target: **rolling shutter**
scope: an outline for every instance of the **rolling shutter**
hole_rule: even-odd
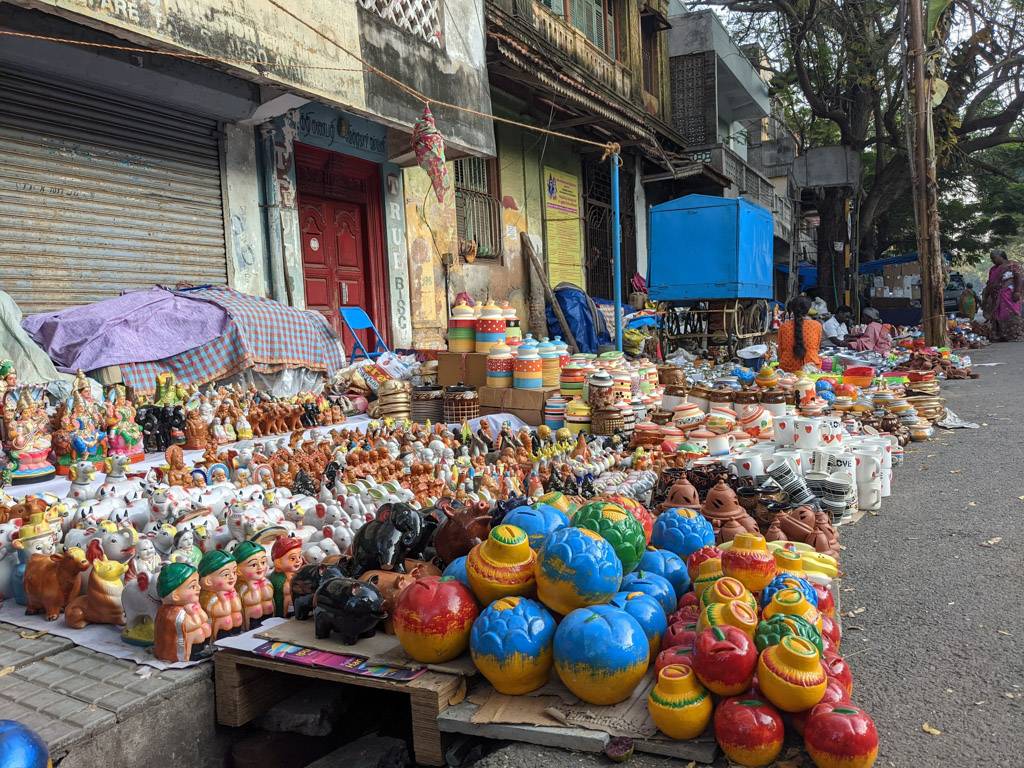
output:
[[[122,95],[111,94],[0,68],[0,288],[11,294],[26,314],[92,302],[157,283],[170,286],[183,281],[198,284],[227,282],[218,125],[213,121]]]

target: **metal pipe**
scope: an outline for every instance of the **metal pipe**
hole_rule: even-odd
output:
[[[261,170],[263,176],[264,194],[265,198],[264,211],[265,224],[268,237],[269,261],[268,278],[271,296],[274,300],[287,304],[288,300],[284,263],[284,251],[281,224],[281,215],[280,196],[276,173],[276,152],[274,144],[274,127],[271,122],[260,126]]]
[[[615,321],[615,343],[617,351],[623,351],[622,307],[621,243],[620,199],[619,172],[620,158],[618,153],[613,153],[610,158],[612,235],[613,277],[613,290]]]

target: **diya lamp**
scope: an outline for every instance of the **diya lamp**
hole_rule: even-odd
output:
[[[289,617],[293,610],[291,591],[291,580],[304,563],[301,552],[302,539],[285,535],[281,535],[276,538],[272,548],[271,555],[274,566],[274,570],[269,579],[273,587],[274,603],[274,615],[280,617]]]
[[[200,579],[200,604],[208,616],[211,624],[211,640],[215,640],[222,635],[238,634],[243,624],[243,613],[241,599],[235,587],[238,579],[238,566],[233,556],[222,550],[213,550],[203,555],[198,567]]]
[[[186,563],[170,563],[163,567],[158,578],[157,591],[162,601],[155,620],[153,654],[158,659],[171,663],[197,660],[205,655],[205,648],[212,632],[208,617],[200,605],[200,592],[199,575],[196,568]]]

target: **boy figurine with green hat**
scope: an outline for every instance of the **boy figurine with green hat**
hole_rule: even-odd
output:
[[[301,549],[302,544],[301,540],[295,537],[280,534],[275,541],[271,553],[274,565],[274,571],[270,578],[274,591],[274,616],[289,618],[293,611],[291,592],[291,581],[295,574],[303,565]]]
[[[207,654],[205,647],[211,635],[211,629],[208,617],[200,605],[199,573],[195,567],[186,563],[177,562],[167,564],[162,568],[157,581],[157,591],[163,602],[156,615],[153,652],[156,658],[169,662],[180,662],[200,659]]]
[[[235,588],[237,580],[237,565],[233,556],[222,550],[211,550],[203,555],[198,566],[200,581],[200,605],[210,618],[212,631],[211,640],[214,641],[223,635],[237,634],[241,629],[243,621],[241,600]]]
[[[260,627],[264,618],[274,616],[274,588],[267,576],[269,561],[268,555],[264,547],[252,541],[243,541],[236,546],[232,553],[238,568],[238,591],[241,602],[244,632]]]

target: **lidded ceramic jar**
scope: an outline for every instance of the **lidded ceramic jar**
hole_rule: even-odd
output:
[[[628,401],[632,396],[632,382],[630,374],[627,371],[619,370],[612,373],[612,387],[613,397],[616,402]]]
[[[565,426],[566,420],[567,400],[558,394],[549,398],[546,402],[544,410],[544,422],[551,430],[558,430]]]
[[[627,401],[617,403],[616,407],[622,419],[623,423],[622,431],[628,440],[632,437],[636,422],[635,412]]]
[[[509,302],[505,301],[502,306],[502,315],[505,321],[506,326],[505,331],[505,344],[512,348],[517,347],[522,341],[522,331],[515,307],[511,306]]]
[[[491,301],[481,308],[480,315],[476,321],[475,352],[480,353],[487,353],[493,345],[505,342],[506,326],[502,310]]]
[[[581,399],[574,399],[567,404],[566,409],[566,426],[569,430],[571,434],[575,437],[581,432],[588,434],[590,433],[592,418],[590,405]]]
[[[636,424],[639,424],[643,422],[647,419],[647,406],[644,398],[640,395],[635,395],[631,400],[629,404],[633,411]]]
[[[520,528],[510,525],[499,525],[492,529],[487,539],[473,548],[466,561],[467,576],[474,593],[481,604],[486,605],[502,597],[534,595],[536,587],[534,572],[536,555],[529,545],[527,534]]]
[[[556,387],[559,386],[559,376],[560,372],[559,357],[559,352],[555,345],[545,336],[538,346],[537,351],[541,361],[542,379],[544,388]]]
[[[751,592],[758,592],[764,589],[772,580],[777,572],[774,558],[768,551],[765,538],[757,533],[743,532],[737,534],[731,545],[722,555],[723,572],[728,576],[737,579]]]
[[[609,436],[624,429],[624,420],[616,404],[604,407],[598,408],[592,411],[591,430],[592,434],[596,435]]]
[[[536,347],[529,335],[519,347],[513,365],[513,386],[518,389],[543,389],[543,378],[542,363]]]
[[[685,432],[695,428],[702,424],[706,417],[705,413],[697,404],[684,399],[685,400],[674,408],[672,420],[674,426]]]
[[[782,638],[778,644],[767,647],[762,653],[757,666],[758,687],[767,699],[777,707],[787,712],[800,712],[815,706],[823,697],[827,684],[827,680],[818,651],[810,641],[790,634]]]
[[[460,385],[445,387],[443,395],[443,411],[445,424],[458,424],[473,419],[480,417],[480,406],[479,395],[475,387]]]
[[[488,353],[486,364],[486,382],[488,387],[497,388],[507,388],[512,387],[513,379],[514,356],[510,348],[504,343],[498,343],[493,345]]]
[[[598,370],[589,377],[587,383],[587,398],[592,408],[596,411],[603,408],[609,408],[614,404],[613,383],[612,378],[605,370]]]
[[[697,738],[707,728],[714,710],[711,697],[689,666],[671,664],[661,669],[656,683],[648,697],[648,711],[657,728],[669,738],[681,740]]]
[[[552,341],[558,351],[559,363],[560,368],[568,364],[570,360],[570,356],[568,344],[559,336],[557,334]]]
[[[583,398],[584,390],[585,375],[582,367],[571,360],[560,372],[560,392],[563,397],[570,398]]]
[[[475,331],[476,319],[474,309],[464,302],[460,302],[451,309],[448,326],[448,348],[450,352],[465,353],[475,352]]]

